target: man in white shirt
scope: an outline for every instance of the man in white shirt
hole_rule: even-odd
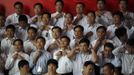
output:
[[[36,51],[32,52],[30,56],[30,62],[29,60],[30,64],[30,68],[32,68],[32,73],[35,75],[41,75],[45,73],[47,73],[47,61],[52,58],[52,56],[49,52],[44,49],[45,42],[46,42],[44,38],[42,37],[37,37],[36,40]]]
[[[14,40],[16,39],[14,35],[15,35],[15,27],[12,25],[8,25],[5,30],[6,32],[6,36],[1,42],[1,49],[4,55],[5,55],[5,59],[6,59],[8,54],[11,52],[12,52],[11,49],[12,45]]]
[[[98,23],[103,25],[107,27],[108,26],[112,24],[112,16],[111,12],[105,10],[105,4],[106,4],[105,0],[97,0],[97,11],[95,12],[96,14],[96,20]]]
[[[33,27],[29,27],[27,30],[28,38],[24,43],[24,51],[28,54],[30,55],[31,52],[36,50],[35,44],[35,40],[37,36],[38,32],[37,34],[37,29]]]
[[[134,75],[134,39],[128,39],[125,45],[123,45],[117,48],[113,51],[113,54],[119,58],[121,60],[122,64],[121,63],[122,67],[122,71],[121,71],[123,75]]]
[[[95,17],[96,19],[95,12],[91,11],[87,14],[87,19],[88,23],[85,27],[84,30],[84,34],[91,42],[95,40],[96,38],[97,40],[97,36],[96,31],[97,27],[101,26],[101,24],[97,23],[96,24]]]
[[[51,15],[52,17],[53,24],[52,25],[61,27],[63,30],[64,24],[64,13],[62,11],[64,4],[65,3],[61,0],[56,0],[55,4],[56,12]]]
[[[4,24],[8,25],[10,24],[17,25],[18,23],[18,19],[21,14],[23,14],[23,3],[21,2],[16,2],[14,3],[15,13],[10,15],[6,18],[6,23]],[[30,23],[30,17],[27,15],[26,15],[29,20],[28,23]]]
[[[32,24],[36,24],[34,25],[40,26],[41,24],[42,17],[43,9],[43,5],[40,3],[35,3],[33,7],[34,7],[34,10],[35,16],[34,16],[31,18],[32,22]]]
[[[0,14],[0,41],[4,38],[5,34],[5,19],[4,15]]]
[[[87,23],[87,18],[84,14],[83,11],[84,13],[85,4],[81,2],[78,2],[76,6],[76,13],[77,13],[75,17],[74,18],[74,23],[73,21],[74,25],[80,25],[84,27],[85,27],[85,26]]]
[[[17,38],[22,39],[24,41],[26,41],[28,37],[27,30],[29,26],[27,17],[24,15],[20,15],[18,21],[19,21],[19,25],[20,26],[16,27],[17,32],[16,30],[17,33],[16,34]]]
[[[6,59],[5,69],[9,70],[9,75],[13,75],[17,72],[19,72],[18,63],[19,61],[23,59],[28,61],[29,59],[29,55],[27,55],[27,54],[23,52],[23,41],[20,39],[16,39],[13,43],[15,51],[14,49],[14,52],[9,54],[7,60]]]

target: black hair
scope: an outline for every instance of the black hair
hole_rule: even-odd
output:
[[[89,65],[95,66],[95,64],[91,61],[86,61],[84,64],[85,68],[86,67]]]
[[[56,3],[60,2],[62,5],[63,7],[64,5],[64,1],[62,0],[56,0],[55,3],[56,6]]]
[[[58,61],[54,59],[49,59],[47,63],[47,67],[49,64],[53,64],[57,67],[55,68],[58,68]]]
[[[104,48],[107,47],[111,48],[113,50],[114,49],[114,45],[111,43],[108,42],[104,44]]]
[[[82,38],[79,43],[79,44],[84,43],[85,43],[89,46],[90,45],[90,41],[86,38]]]
[[[127,34],[127,31],[125,27],[120,27],[115,30],[115,35],[119,38]]]
[[[13,45],[15,45],[15,42],[19,41],[21,44],[22,45],[23,45],[23,41],[20,39],[16,39],[13,41]]]
[[[38,39],[42,39],[44,42],[45,44],[46,41],[44,37],[40,36],[39,35],[36,39],[37,42]]]
[[[43,5],[40,3],[35,3],[34,5],[34,9],[36,6],[40,6],[41,9],[43,9]]]
[[[58,29],[60,32],[61,33],[62,33],[62,29],[58,26],[54,26],[52,29],[53,32],[54,29]]]
[[[51,19],[51,13],[49,12],[44,12],[43,15],[46,14],[48,15],[49,19]]]
[[[105,4],[106,4],[106,0],[101,0],[97,0],[97,4],[99,1],[101,1]]]
[[[107,32],[107,28],[104,26],[100,26],[95,30],[98,31],[99,29],[103,29],[106,33]]]
[[[21,5],[22,9],[23,7],[23,3],[18,1],[14,3],[14,7],[17,5]]]
[[[82,8],[85,8],[85,4],[82,2],[77,2],[77,5],[80,4],[84,7]]]
[[[80,28],[83,33],[84,31],[84,30],[83,26],[79,25],[76,25],[74,28],[74,32],[76,28]]]
[[[65,38],[67,39],[70,44],[70,38],[67,36],[61,36],[60,39]]]
[[[35,33],[37,33],[37,29],[34,27],[30,27],[26,30],[28,31],[32,29],[32,31],[33,29]]]
[[[124,20],[124,17],[122,12],[118,11],[114,13],[113,14],[114,17],[115,15],[119,16],[122,21]]]
[[[10,23],[7,27],[6,25],[6,31],[8,29],[12,29],[15,34],[15,26],[11,24]]]
[[[5,15],[4,15],[0,13],[0,16],[4,18],[4,22],[5,20]]]
[[[130,38],[129,38],[126,43],[126,44],[131,46],[134,47],[134,39]]]
[[[112,70],[116,69],[115,68],[115,66],[111,63],[106,63],[102,66],[104,67],[107,66],[108,67]]]
[[[28,18],[24,15],[20,15],[18,19],[19,23],[21,21],[26,21],[24,22],[28,23]]]
[[[29,65],[29,62],[26,60],[20,60],[18,64],[19,69],[23,67],[25,65]]]

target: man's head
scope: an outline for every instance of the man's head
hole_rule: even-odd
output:
[[[19,13],[19,15],[23,13],[23,3],[21,2],[15,2],[14,5],[15,10],[18,15]]]
[[[19,61],[18,65],[20,72],[22,72],[29,73],[30,67],[29,69],[29,64],[27,60],[23,60]]]

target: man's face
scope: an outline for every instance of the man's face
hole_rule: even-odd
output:
[[[81,52],[87,52],[87,51],[89,47],[87,44],[88,43],[83,43],[85,42],[81,43],[80,42],[79,47]]]
[[[26,73],[29,73],[30,67],[29,69],[29,65],[24,65],[20,70]]]
[[[106,33],[103,29],[98,29],[97,31],[97,35],[100,39],[105,37]]]
[[[108,66],[104,66],[103,69],[104,75],[113,75],[113,70],[111,70]]]
[[[83,34],[82,30],[80,29],[82,28],[76,28],[74,31],[75,37],[77,38],[81,38]]]
[[[68,24],[72,23],[73,18],[72,18],[71,14],[67,13],[69,14],[66,14],[65,18],[65,22]]]
[[[34,8],[35,15],[36,14],[38,15],[42,13],[42,7],[41,9],[40,5],[36,5]]]
[[[58,39],[61,35],[60,30],[58,29],[54,29],[53,28],[52,33],[53,38]]]
[[[76,13],[79,14],[83,13],[84,8],[82,4],[77,4],[76,7]]]
[[[14,37],[14,33],[13,29],[9,28],[6,30],[6,36],[9,38],[13,38]]]
[[[24,21],[19,21],[19,23],[20,27],[25,28],[27,25],[28,24]]]
[[[31,30],[28,30],[28,37],[30,40],[34,40],[37,34],[36,33],[33,29],[29,29]]]
[[[14,7],[17,14],[22,14],[23,12],[23,7],[22,6],[18,4],[19,5],[15,5],[15,7]]]
[[[104,56],[107,58],[111,56],[112,54],[112,49],[111,48],[106,46],[105,48],[104,46]]]
[[[105,6],[103,1],[98,1],[97,4],[97,9],[99,10],[103,10],[104,9],[104,5]]]
[[[48,14],[45,14],[42,16],[42,20],[44,24],[48,24],[50,19],[49,18]]]
[[[89,65],[85,67],[84,68],[84,72],[89,75],[92,75],[94,71],[94,69],[93,65],[89,64],[91,65]]]
[[[93,13],[88,13],[87,18],[88,22],[90,23],[94,23],[95,21],[95,17]]]
[[[44,47],[45,43],[43,39],[37,39],[36,41],[36,45],[37,49],[38,49],[42,50]]]
[[[120,10],[127,10],[127,6],[126,1],[120,1],[119,6]]]
[[[56,5],[56,11],[61,12],[63,8],[63,6],[61,2],[57,2]]]
[[[60,43],[61,47],[66,47],[70,44],[69,43],[68,39],[64,38],[61,38]]]
[[[113,16],[114,24],[120,24],[121,23],[121,19],[119,15],[115,15]]]
[[[51,63],[51,64],[48,65],[48,71],[50,71],[55,72],[57,68],[56,69],[56,65]]]
[[[16,41],[14,44],[15,51],[20,52],[21,51],[23,47],[20,41]]]

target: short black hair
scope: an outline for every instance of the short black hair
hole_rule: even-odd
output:
[[[80,4],[84,7],[82,8],[85,8],[85,4],[82,2],[77,2],[76,5]]]
[[[113,16],[118,15],[123,22],[124,18],[124,17],[122,12],[118,11],[114,13],[113,12]]]
[[[113,50],[114,49],[114,45],[111,43],[108,42],[104,44],[104,48],[107,47],[111,48]]]
[[[86,38],[82,38],[79,43],[79,44],[84,43],[85,43],[89,46],[90,45],[90,41]]]
[[[116,69],[115,68],[115,66],[111,63],[106,63],[102,66],[104,67],[107,66],[108,67],[112,70]]]
[[[14,7],[17,5],[21,5],[22,9],[23,7],[23,3],[18,1],[14,3]]]
[[[19,23],[21,21],[26,21],[24,22],[28,23],[28,17],[27,19],[26,15],[20,15],[18,19]]]
[[[23,67],[25,65],[29,65],[29,62],[26,60],[20,60],[18,64],[19,69]]]
[[[60,2],[62,5],[63,7],[64,5],[64,1],[62,0],[56,0],[55,3],[56,6],[56,3]]]
[[[15,42],[19,41],[21,44],[22,45],[23,45],[23,41],[20,39],[16,39],[13,41],[13,45],[15,45]]]
[[[99,31],[97,30],[102,29],[106,32],[107,32],[107,28],[104,26],[101,26],[97,27],[96,31]]]
[[[86,67],[89,65],[95,66],[95,64],[91,61],[86,61],[84,64],[85,68]]]
[[[34,9],[36,6],[40,6],[41,9],[43,9],[43,5],[40,3],[35,3],[34,5]]]
[[[57,67],[55,68],[58,68],[58,61],[54,59],[49,59],[47,63],[47,67],[49,64],[53,64]]]
[[[134,39],[133,38],[129,38],[126,43],[126,44],[131,46],[134,47]]]
[[[15,34],[15,26],[11,24],[10,23],[7,27],[6,25],[6,31],[8,29],[12,29]]]
[[[58,26],[54,26],[52,29],[53,32],[54,29],[58,29],[60,32],[61,33],[62,33],[62,29]]]
[[[120,27],[115,30],[115,35],[119,38],[127,34],[127,29],[124,27]]]
[[[50,20],[51,20],[51,13],[49,12],[44,12],[43,15],[46,14],[47,14]]]
[[[67,39],[70,44],[70,38],[67,36],[61,36],[60,39],[65,38]]]
[[[40,36],[39,35],[36,39],[37,42],[38,39],[42,39],[44,42],[45,44],[46,41],[44,37]]]
[[[80,28],[83,33],[84,31],[84,30],[83,26],[79,25],[76,25],[74,28],[74,32],[76,28]]]
[[[121,1],[125,1],[128,6],[128,0],[119,0],[119,4]]]
[[[27,31],[32,30],[34,30],[35,33],[37,33],[37,29],[34,27],[29,27],[27,30]]]
[[[101,1],[105,4],[106,4],[106,0],[101,0],[97,0],[97,4],[99,1]]]

